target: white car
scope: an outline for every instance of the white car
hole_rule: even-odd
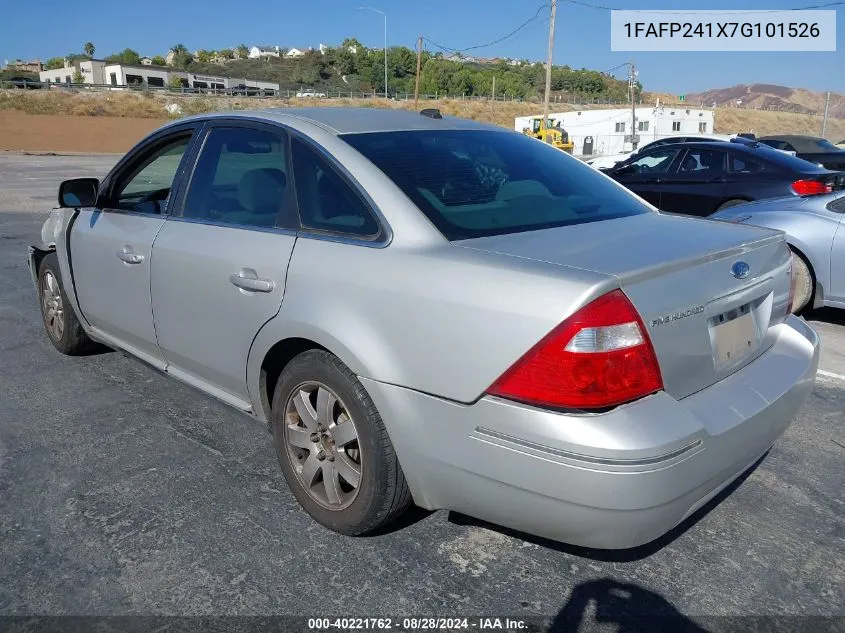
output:
[[[296,93],[296,98],[325,98],[327,94],[311,90],[301,90]]]

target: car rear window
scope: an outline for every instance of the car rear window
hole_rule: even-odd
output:
[[[542,142],[514,132],[486,130],[435,130],[350,134],[341,137],[378,167],[406,194],[450,241],[599,221],[651,212],[651,208],[589,166]]]

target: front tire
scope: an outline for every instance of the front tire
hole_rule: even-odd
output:
[[[64,355],[81,355],[89,353],[95,349],[96,345],[85,332],[68,300],[62,284],[58,260],[56,253],[49,253],[42,259],[39,269],[39,278],[38,291],[42,318],[47,335],[54,347]]]
[[[361,535],[376,530],[397,518],[411,504],[411,496],[393,447],[377,409],[355,374],[333,355],[321,348],[305,352],[294,358],[281,373],[273,397],[271,424],[277,456],[287,483],[300,504],[317,522],[334,531],[348,535]]]

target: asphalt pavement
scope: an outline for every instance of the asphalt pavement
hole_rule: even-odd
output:
[[[556,630],[632,630],[616,625],[632,612],[691,619],[690,630],[741,630],[744,620],[712,619],[707,616],[769,616],[803,629],[807,616],[840,616],[814,623],[815,630],[845,623],[845,311],[823,310],[809,319],[822,336],[823,354],[815,390],[791,427],[753,471],[664,538],[646,547],[617,553],[580,549],[519,534],[450,512],[411,512],[400,525],[379,535],[352,539],[331,533],[312,521],[297,505],[280,472],[266,427],[116,352],[69,359],[56,352],[44,334],[25,256],[55,198],[58,182],[67,177],[104,174],[117,156],[33,156],[0,154],[0,615],[360,615],[500,615],[557,618]]]

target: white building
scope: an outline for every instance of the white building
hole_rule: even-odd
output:
[[[140,63],[141,65],[145,65],[147,66],[152,65],[152,58],[146,56],[140,58]]]
[[[631,150],[632,109],[622,109],[603,109],[553,113],[548,116],[555,124],[559,122],[575,145],[574,155],[597,155],[616,154]],[[714,132],[714,111],[674,106],[657,105],[653,107],[636,107],[636,133],[639,137],[638,145],[663,137],[682,135],[710,134]],[[515,130],[520,131],[531,125],[529,117],[516,117]]]
[[[248,56],[251,59],[257,59],[273,57],[280,58],[280,51],[278,46],[251,46]]]
[[[305,53],[305,51],[295,48],[290,48],[284,55],[284,57],[289,58],[294,58],[303,56]]]
[[[185,88],[223,91],[233,89],[252,88],[279,93],[280,87],[278,83],[248,79],[241,77],[231,77],[199,74],[157,66],[135,65],[127,65],[116,63],[110,63],[100,60],[87,60],[69,64],[61,69],[42,71],[40,77],[41,82],[60,83],[71,83],[77,67],[83,76],[83,84],[100,85],[108,85],[119,91],[128,87],[139,87],[162,88],[168,87],[178,79],[180,85]]]

